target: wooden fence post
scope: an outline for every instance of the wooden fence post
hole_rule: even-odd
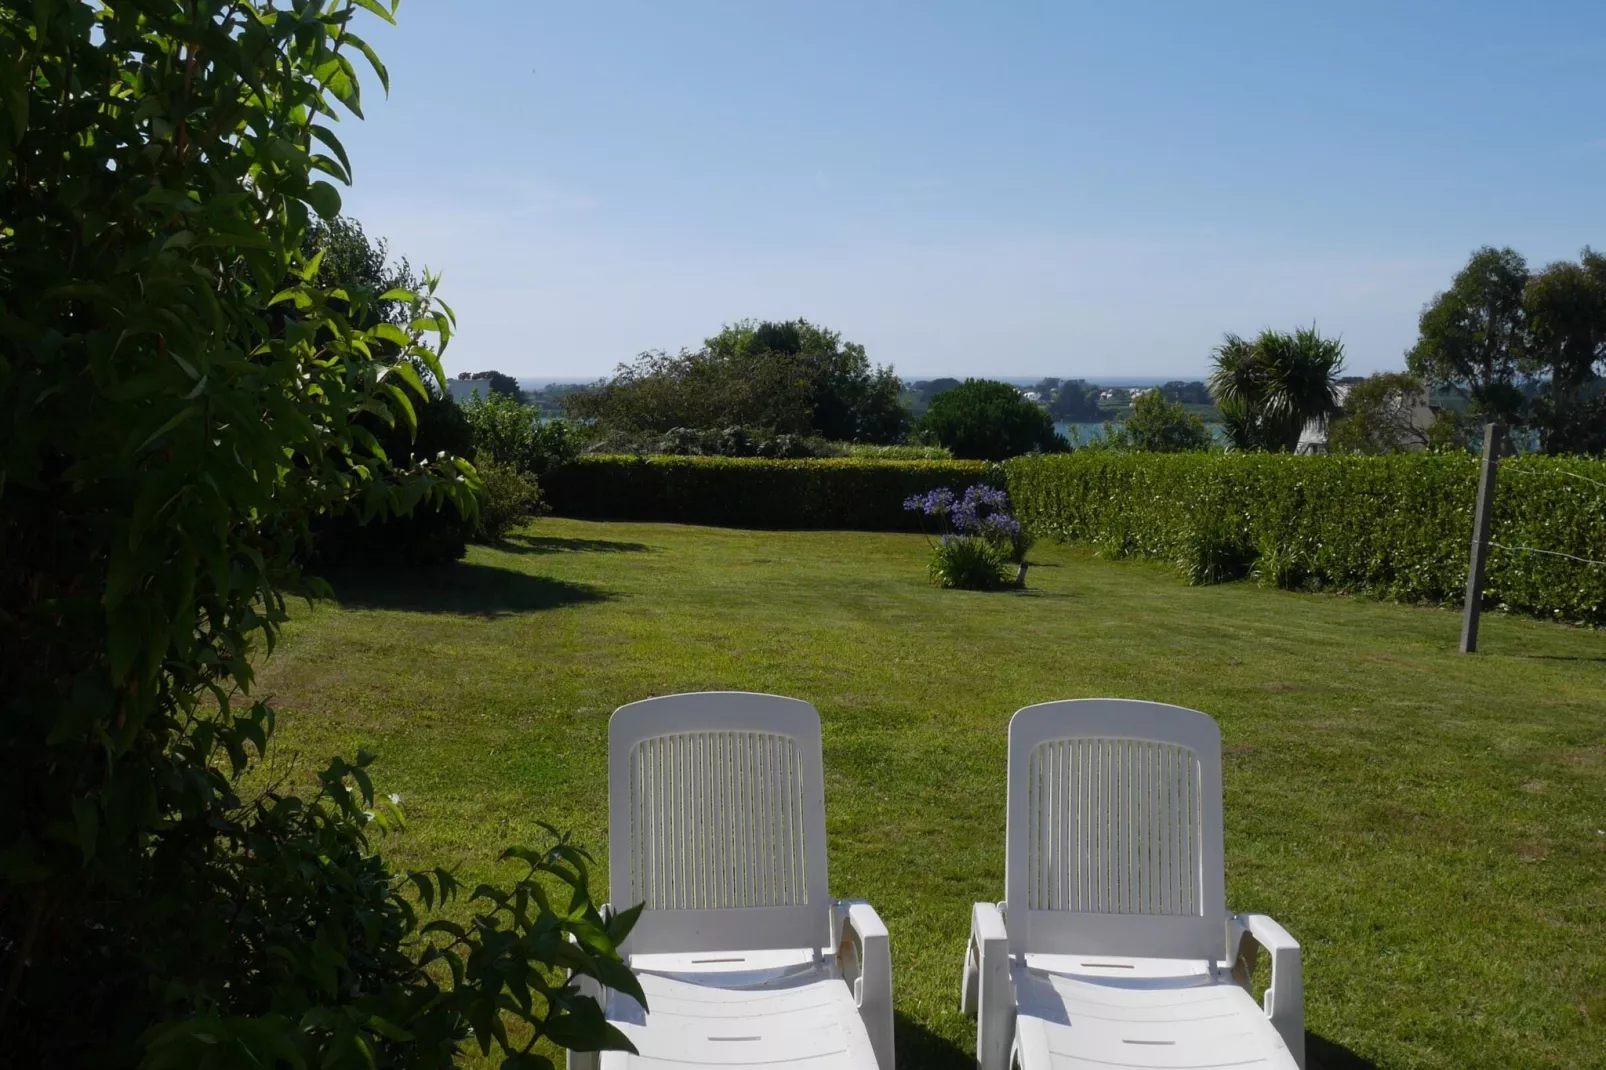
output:
[[[1480,479],[1476,504],[1460,651],[1464,654],[1476,652],[1486,562],[1493,511],[1498,459],[1503,444],[1505,429],[1500,423],[1486,424]]]

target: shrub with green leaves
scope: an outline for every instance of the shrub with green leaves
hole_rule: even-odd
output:
[[[688,456],[586,456],[550,475],[544,486],[554,513],[583,518],[680,522],[758,528],[824,528],[866,530],[919,530],[919,519],[903,512],[901,501],[910,496],[944,486],[1000,481],[996,466],[974,461],[883,461],[848,458],[784,460]]]
[[[514,397],[498,393],[490,393],[486,396],[476,394],[460,407],[472,431],[473,451],[497,463],[527,470],[537,418],[537,412]]]
[[[477,534],[480,539],[493,543],[502,540],[516,525],[542,512],[540,488],[535,478],[510,465],[500,464],[482,455],[476,467],[483,484]]]
[[[944,589],[995,590],[1010,584],[1016,570],[1007,552],[994,541],[980,536],[946,535],[937,540],[928,569],[933,582]]]
[[[505,1050],[508,1067],[543,1065],[531,1048],[543,1038],[577,1047],[624,1044],[566,971],[630,990],[616,947],[632,916],[603,921],[592,906],[583,857],[568,843],[516,855],[530,870],[509,886],[475,892],[488,905],[463,928],[419,916],[456,889],[449,873],[395,874],[366,839],[390,820],[362,757],[328,764],[309,798],[282,787],[250,796],[241,779],[270,743],[274,711],[251,693],[254,660],[272,649],[290,596],[324,589],[300,573],[314,521],[348,514],[367,521],[446,504],[472,520],[480,481],[460,455],[393,455],[380,441],[393,426],[411,435],[453,323],[426,276],[418,292],[352,293],[320,283],[321,253],[306,254],[314,215],[334,220],[351,163],[331,127],[337,108],[361,115],[355,57],[385,77],[377,55],[352,29],[361,9],[391,17],[380,0],[197,0],[185,3],[0,2],[0,547],[0,1027],[6,1061],[28,1066],[163,1066],[450,1067],[464,1042]],[[366,315],[370,299],[402,305],[400,320]],[[510,1040],[505,1021],[523,1020],[522,1040]]]
[[[1374,456],[1234,454],[1128,454],[1084,451],[1068,456],[1019,458],[1004,465],[1017,517],[1037,534],[1092,544],[1107,554],[1175,561],[1194,582],[1217,582],[1253,573],[1278,586],[1360,592],[1406,601],[1457,603],[1464,597],[1479,459],[1462,453]],[[1606,624],[1606,567],[1586,563],[1606,561],[1606,461],[1528,456],[1501,464],[1485,593],[1489,605],[1562,620]]]

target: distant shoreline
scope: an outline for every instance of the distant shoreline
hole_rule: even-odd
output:
[[[1066,381],[1079,380],[1109,388],[1123,388],[1156,386],[1171,382],[1190,382],[1203,381],[1209,377],[1206,373],[1192,375],[1104,377],[1095,375],[1059,376]],[[539,390],[552,385],[570,385],[592,383],[611,376],[599,375],[588,377],[518,378],[519,387],[523,390]],[[1032,386],[1050,375],[1028,376],[982,376],[1019,386]],[[900,379],[907,383],[930,381],[940,378],[965,378],[961,376],[899,375]]]

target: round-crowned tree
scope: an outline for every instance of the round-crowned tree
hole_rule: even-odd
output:
[[[999,461],[1014,456],[1034,452],[1057,452],[1068,448],[1063,437],[1056,434],[1052,418],[1046,410],[1024,398],[1016,388],[1006,383],[988,380],[968,379],[959,386],[934,396],[919,428],[925,435],[951,450],[955,458]]]

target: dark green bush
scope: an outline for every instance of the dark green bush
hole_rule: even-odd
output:
[[[482,455],[475,465],[483,485],[480,505],[480,521],[476,537],[493,543],[500,540],[520,522],[538,514],[541,510],[540,488],[535,478],[510,465],[500,464]]]
[[[409,513],[365,516],[348,511],[321,515],[311,522],[313,568],[329,565],[434,565],[463,558],[468,540],[475,532],[475,521],[453,503],[422,502]],[[441,457],[473,457],[473,433],[461,409],[448,395],[414,403],[417,420],[416,438],[405,425],[387,426],[371,413],[359,417],[358,423],[375,435],[391,462],[404,465],[427,464]]]
[[[1403,601],[1459,602],[1465,592],[1478,463],[1471,455],[1315,456],[1232,454],[1123,454],[1081,452],[1066,456],[1018,458],[1004,465],[1018,518],[1037,534],[1093,544],[1108,554],[1177,561],[1194,582],[1214,582],[1250,573],[1281,586],[1366,592]],[[1494,549],[1485,586],[1489,604],[1516,611],[1593,624],[1606,623],[1606,569],[1552,554],[1606,561],[1606,461],[1526,457],[1501,465],[1492,540],[1504,546],[1553,551]]]
[[[847,458],[790,460],[689,457],[589,456],[556,471],[544,482],[553,511],[569,516],[612,519],[664,521],[765,528],[824,528],[870,530],[919,530],[919,518],[904,511],[902,503],[907,497],[943,486],[1000,481],[997,467],[974,461],[882,461]]]
[[[1053,419],[1046,410],[1025,399],[1015,387],[997,381],[968,379],[958,386],[935,396],[920,424],[920,433],[951,450],[955,457],[995,461],[1032,452],[1052,453],[1068,449],[1068,443],[1055,432]]]

